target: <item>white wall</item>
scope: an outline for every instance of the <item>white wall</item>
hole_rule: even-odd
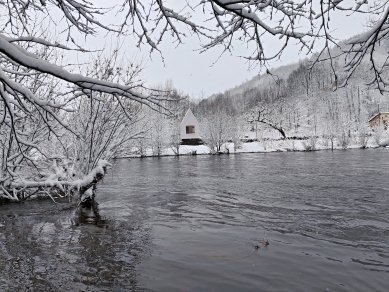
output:
[[[189,108],[185,116],[180,125],[180,129],[181,139],[199,139],[201,138],[200,133],[200,128],[199,124],[197,120],[190,109]],[[186,126],[194,126],[195,128],[195,133],[190,134],[186,134]]]

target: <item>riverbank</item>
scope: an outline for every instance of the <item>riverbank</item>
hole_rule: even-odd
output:
[[[219,154],[246,153],[257,153],[278,152],[301,151],[334,150],[356,149],[363,148],[377,148],[389,146],[388,140],[382,140],[378,143],[375,141],[368,141],[363,145],[354,139],[350,139],[349,141],[342,141],[334,139],[331,144],[331,140],[322,138],[311,137],[307,139],[271,139],[242,143],[236,147],[234,147],[234,143],[225,143],[222,148]],[[160,155],[155,154],[152,149],[148,149],[143,155],[138,154],[137,149],[133,149],[128,153],[126,153],[116,158],[136,158],[162,156],[175,156],[178,154],[171,148],[166,148],[161,151]],[[208,146],[204,145],[181,145],[179,151],[179,155],[205,155],[214,154]]]

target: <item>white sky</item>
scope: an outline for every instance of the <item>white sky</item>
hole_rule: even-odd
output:
[[[165,83],[166,80],[171,79],[175,87],[195,98],[206,97],[219,92],[223,92],[228,89],[238,85],[260,73],[260,68],[258,67],[253,70],[249,71],[247,62],[243,59],[235,56],[250,54],[245,49],[244,45],[239,47],[233,52],[233,56],[225,54],[213,65],[221,52],[221,48],[215,48],[207,52],[200,54],[195,50],[201,47],[196,37],[189,37],[185,39],[185,44],[176,47],[169,38],[165,38],[160,47],[164,58],[165,63],[164,65],[158,52],[153,52],[150,59],[149,49],[146,45],[140,50],[134,46],[137,44],[131,36],[125,40],[122,48],[128,57],[136,54],[138,58],[146,60],[147,66],[143,73],[143,77],[146,81],[146,85],[151,86]],[[336,28],[334,35],[339,39],[346,39],[356,34],[363,32],[366,21],[363,16],[355,14],[347,17],[344,15],[334,15],[330,23],[332,29]],[[307,56],[303,53],[299,53],[299,47],[292,44],[285,51],[281,60],[269,63],[271,67],[276,67],[295,62]],[[93,43],[100,45],[105,43],[109,43],[109,38],[104,40],[97,38]],[[172,2],[167,6],[175,8],[174,4],[181,3],[182,0],[170,0],[166,2]]]

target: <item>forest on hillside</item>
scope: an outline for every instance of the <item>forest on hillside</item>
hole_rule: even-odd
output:
[[[353,139],[364,148],[369,137],[378,141],[384,133],[383,129],[371,129],[367,121],[376,113],[389,110],[388,92],[380,92],[376,84],[370,82],[373,77],[370,68],[371,64],[366,61],[361,64],[351,77],[347,79],[347,84],[343,84],[347,77],[340,58],[313,64],[314,57],[268,71],[237,87],[201,100],[190,99],[186,94],[175,89],[171,80],[159,89],[168,93],[177,100],[173,103],[165,103],[175,114],[168,117],[155,112],[150,112],[147,117],[153,126],[144,135],[129,147],[141,155],[146,155],[146,148],[152,149],[153,155],[161,155],[164,148],[173,147],[177,151],[180,140],[178,126],[188,108],[191,108],[201,125],[201,133],[203,142],[210,147],[211,151],[219,152],[225,142],[233,142],[237,148],[243,141],[258,141],[264,139],[305,139],[312,138],[316,144],[319,138],[322,143],[346,147]],[[382,51],[387,44],[382,44],[380,48]]]

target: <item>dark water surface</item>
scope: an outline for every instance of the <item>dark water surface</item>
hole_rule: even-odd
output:
[[[389,291],[389,149],[368,150],[325,151],[306,153],[247,154],[243,155],[151,158],[113,161],[115,165],[99,188],[97,198],[100,204],[94,210],[78,209],[57,210],[51,201],[38,201],[22,204],[0,205],[0,291]],[[263,245],[266,237],[270,245]]]

